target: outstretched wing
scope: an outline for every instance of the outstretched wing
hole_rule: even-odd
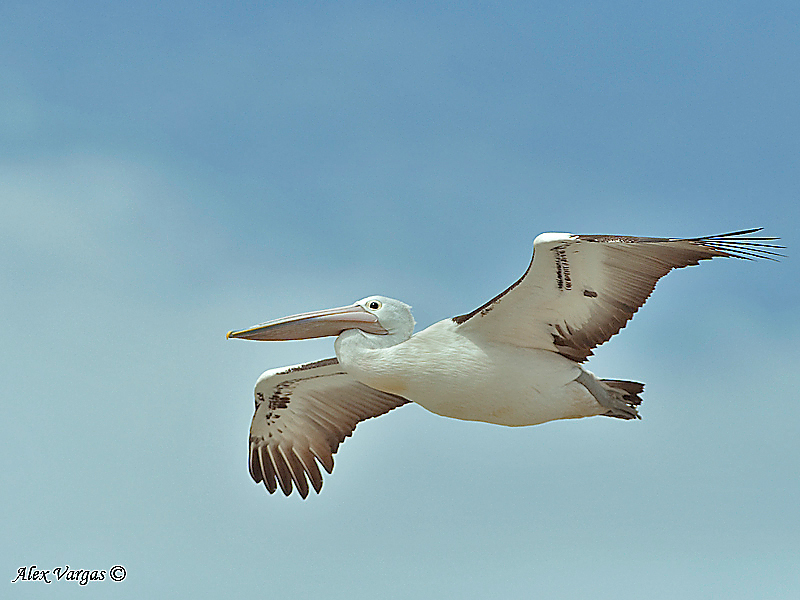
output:
[[[622,329],[651,294],[658,280],[672,269],[695,265],[700,261],[717,257],[731,257],[750,259],[781,256],[773,250],[782,247],[768,243],[778,238],[750,236],[760,228],[712,236],[683,239],[651,238],[602,235],[574,235],[562,233],[545,233],[535,238],[533,259],[526,273],[508,289],[473,312],[453,318],[465,334],[478,335],[484,339],[526,347],[553,350],[575,361],[585,361],[594,349]]]
[[[331,474],[334,464],[333,457],[342,441],[352,433],[359,422],[385,413],[408,402],[405,398],[376,390],[356,381],[341,368],[336,358],[311,363],[267,371],[258,379],[255,389],[255,412],[250,431],[249,469],[252,477],[257,483],[262,481],[269,492],[274,493],[279,485],[286,496],[290,495],[294,485],[304,499],[309,493],[309,480],[318,494],[322,486],[322,476],[316,460]]]

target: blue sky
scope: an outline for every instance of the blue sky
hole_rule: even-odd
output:
[[[20,566],[128,569],[125,582],[3,584],[9,597],[225,596],[360,598],[507,597],[590,598],[785,598],[800,595],[800,551],[797,340],[800,123],[800,8],[789,2],[437,3],[63,3],[34,1],[0,6],[0,295],[3,397],[0,573],[10,583]],[[516,429],[442,419],[413,405],[361,425],[342,447],[320,497],[271,497],[247,475],[247,438],[255,379],[267,368],[332,356],[332,340],[267,344],[225,341],[225,331],[287,314],[344,304],[376,292],[411,303],[419,327],[471,310],[513,282],[527,267],[533,238],[542,231],[693,237],[754,226],[783,238],[789,257],[777,263],[722,260],[671,274],[629,326],[589,362],[598,375],[646,382],[641,423],[598,418]]]

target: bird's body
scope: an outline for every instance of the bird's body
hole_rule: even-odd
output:
[[[381,296],[370,296],[348,307],[299,314],[231,333],[227,336],[255,340],[288,340],[335,335],[336,358],[268,371],[259,378],[255,389],[256,409],[250,434],[250,473],[272,493],[279,486],[287,496],[295,485],[303,498],[309,493],[308,481],[318,493],[323,483],[317,462],[331,473],[335,451],[361,420],[379,415],[411,401],[443,417],[521,427],[556,420],[602,415],[626,419],[637,419],[643,383],[597,378],[582,366],[594,349],[619,331],[648,298],[658,280],[671,270],[716,257],[769,258],[777,255],[769,237],[748,237],[758,229],[727,234],[685,239],[546,233],[534,240],[534,257],[526,273],[506,290],[471,313],[443,320],[414,335],[414,321],[408,304]]]
[[[369,348],[360,343],[362,335],[351,329],[336,339],[335,348],[340,365],[356,380],[378,390],[404,397],[441,416],[511,426],[533,425],[552,420],[592,416],[605,412],[586,388],[574,381],[583,371],[581,366],[559,354],[546,350],[498,344],[461,331],[452,319],[445,319],[412,336],[405,342],[382,348]]]

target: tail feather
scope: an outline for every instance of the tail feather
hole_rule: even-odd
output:
[[[640,406],[643,400],[638,396],[643,392],[645,385],[642,383],[630,381],[607,379],[602,379],[601,381],[608,386],[624,392],[623,397],[626,403],[632,406]]]

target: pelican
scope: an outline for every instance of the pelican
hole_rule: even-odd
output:
[[[319,494],[323,481],[318,462],[330,475],[338,446],[359,423],[412,401],[444,417],[516,427],[599,415],[624,419],[638,419],[644,383],[599,378],[582,366],[595,349],[622,329],[649,297],[659,279],[672,270],[717,257],[776,260],[777,238],[753,236],[760,228],[710,236],[683,239],[544,233],[535,238],[533,257],[525,274],[510,287],[470,313],[443,320],[415,334],[415,322],[408,304],[382,296],[369,296],[349,306],[294,315],[226,334],[228,338],[268,341],[293,340],[335,336],[335,358],[265,371],[255,385],[255,410],[249,437],[249,472],[256,483],[262,482],[271,494],[280,489],[289,497],[294,486],[303,499],[309,494],[309,483]]]

